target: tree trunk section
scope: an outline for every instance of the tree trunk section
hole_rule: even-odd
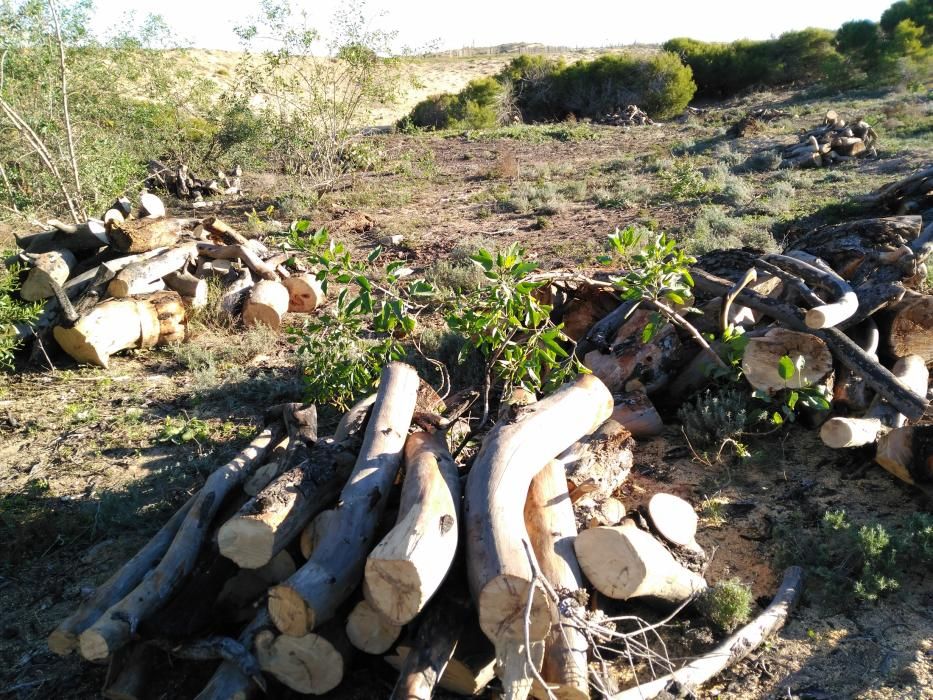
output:
[[[933,481],[933,425],[924,425],[898,428],[881,437],[878,442],[876,461],[886,470],[906,483],[927,486]]]
[[[60,249],[37,255],[32,258],[32,266],[20,289],[20,296],[26,301],[31,302],[43,300],[54,296],[54,284],[60,287],[64,286],[76,264],[76,258],[73,252],[66,249]]]
[[[164,219],[149,219],[129,220],[122,222],[111,220],[106,227],[112,246],[117,250],[124,253],[142,253],[162,247],[171,247],[176,245],[189,222],[182,220]]]
[[[886,320],[884,327],[887,332],[884,337],[887,349],[892,357],[903,357],[909,355],[919,355],[927,365],[933,362],[933,296],[907,296],[891,310],[885,312]]]
[[[346,635],[352,645],[357,649],[369,654],[382,654],[388,651],[401,635],[402,626],[387,619],[369,601],[365,599],[358,602],[348,616],[346,623]]]
[[[495,668],[496,662],[494,648],[484,634],[470,625],[468,619],[467,626],[460,634],[454,654],[441,674],[438,685],[442,688],[458,695],[469,696],[479,695],[496,676]],[[384,657],[387,662],[396,669],[401,669],[412,652],[410,646],[400,644],[393,655]],[[435,604],[441,602],[435,599]]]
[[[164,287],[162,278],[181,269],[190,261],[196,258],[196,249],[194,244],[187,244],[167,250],[160,254],[143,261],[132,264],[119,271],[109,284],[107,290],[114,297],[121,298],[133,295],[145,294],[157,291]],[[206,298],[206,286],[204,294]]]
[[[213,259],[228,260],[241,260],[258,278],[266,280],[277,281],[279,276],[273,267],[265,263],[251,247],[246,245],[235,245],[219,246],[208,243],[198,243],[198,249],[200,255]]]
[[[600,500],[610,497],[627,479],[633,465],[633,451],[635,444],[629,431],[620,423],[610,417],[595,431],[579,440],[561,453],[557,458],[565,472],[565,477],[572,491],[580,496],[584,492],[594,499]]]
[[[335,620],[317,631],[300,636],[278,635],[270,631],[259,632],[255,641],[256,654],[262,669],[293,690],[301,694],[321,695],[333,690],[341,683],[348,668],[351,655],[351,646],[345,635],[342,622]]]
[[[654,405],[644,392],[629,392],[615,395],[615,404],[611,418],[623,426],[637,439],[655,437],[663,431],[664,424],[657,410]]]
[[[323,303],[325,296],[321,284],[313,274],[303,274],[289,277],[282,281],[289,294],[288,312],[310,313]]]
[[[773,328],[763,336],[752,338],[748,341],[742,360],[742,369],[745,377],[753,388],[772,394],[787,388],[818,384],[827,378],[833,370],[833,358],[825,343],[814,335],[780,328]],[[788,356],[798,367],[802,359],[803,367],[788,380],[783,379],[779,373],[779,361],[784,356]]]
[[[279,330],[283,316],[289,308],[289,297],[288,290],[279,282],[267,280],[260,280],[253,287],[244,305],[242,314],[244,323],[247,327],[263,324],[274,330]]]

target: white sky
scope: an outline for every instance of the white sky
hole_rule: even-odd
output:
[[[765,39],[788,30],[810,26],[834,29],[849,19],[877,19],[894,0],[848,0],[844,2],[815,2],[811,0],[782,0],[776,3],[757,0],[632,0],[536,0],[532,1],[482,0],[417,2],[413,0],[369,0],[365,5],[367,14],[376,18],[373,25],[381,29],[398,31],[398,45],[419,48],[432,44],[441,49],[493,45],[511,42],[534,42],[575,47],[585,47],[637,43],[660,43],[672,37],[685,36],[708,41],[726,41],[740,38]],[[127,11],[159,13],[178,34],[178,43],[205,48],[236,49],[240,46],[232,28],[256,12],[259,1],[234,0],[206,2],[199,0],[97,0],[95,29],[111,28]],[[314,25],[324,30],[340,0],[292,0],[292,8],[306,8],[316,20]]]

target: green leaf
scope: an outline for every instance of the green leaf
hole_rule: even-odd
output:
[[[789,356],[785,355],[779,359],[777,371],[782,380],[789,381],[796,374],[796,368],[792,359]]]
[[[370,253],[367,258],[369,263],[373,263],[382,253],[383,249],[381,245],[377,245]]]

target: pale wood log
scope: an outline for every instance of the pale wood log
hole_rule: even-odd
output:
[[[256,654],[262,669],[293,690],[301,694],[321,695],[334,689],[341,683],[348,668],[351,655],[351,646],[347,639],[341,622],[335,620],[315,631],[301,636],[277,635],[266,629],[255,636]]]
[[[223,292],[220,304],[222,309],[231,316],[236,315],[241,308],[246,298],[254,284],[250,271],[244,268],[237,273],[237,278],[227,286]]]
[[[576,350],[578,357],[583,357],[589,352],[594,349],[606,352],[610,351],[612,341],[620,328],[635,308],[635,302],[622,302],[614,310],[595,323],[587,332],[578,344]]]
[[[93,594],[79,606],[78,610],[61,622],[49,636],[47,641],[49,649],[59,655],[67,655],[78,648],[78,636],[93,624],[112,606],[117,603],[136,587],[143,578],[161,559],[170,546],[193,504],[196,498],[192,496],[141,549],[105,582],[96,588]]]
[[[596,499],[604,499],[610,497],[626,480],[631,470],[633,463],[634,440],[628,430],[611,417],[591,434],[582,438],[561,453],[557,458],[565,472],[566,480],[575,494],[581,495],[585,493]]]
[[[378,531],[379,521],[402,458],[402,451],[416,403],[419,379],[415,369],[402,363],[392,362],[383,370],[378,392],[366,429],[362,447],[352,475],[340,495],[333,528],[315,550],[309,560],[286,583],[270,589],[269,612],[278,629],[291,636],[302,636],[333,616],[338,605],[346,599],[362,576],[366,555],[371,549]]]
[[[317,547],[324,539],[327,533],[333,528],[336,521],[337,513],[335,510],[324,510],[317,514],[302,531],[300,538],[300,549],[303,556],[306,560],[310,558],[312,554]]]
[[[247,327],[262,324],[274,330],[278,330],[281,325],[282,318],[288,309],[289,301],[288,290],[280,282],[264,279],[257,282],[252,288],[243,308],[242,314],[244,323]]]
[[[304,461],[281,474],[246,503],[237,514],[225,522],[218,530],[217,542],[220,553],[244,568],[258,568],[266,564],[302,531],[308,520],[334,501],[351,471],[359,441],[351,439],[338,444],[329,438],[315,443]]]
[[[811,287],[820,286],[826,290],[831,298],[830,303],[820,304],[806,311],[805,322],[808,327],[818,329],[836,326],[855,314],[859,304],[859,299],[848,283],[819,258],[808,253],[797,251],[788,255],[771,254],[762,257],[763,261],[770,263],[800,278]]]
[[[363,599],[358,602],[347,617],[346,626],[346,635],[353,647],[369,654],[382,654],[388,651],[400,636],[403,626],[395,623],[387,618],[367,600]]]
[[[107,225],[107,232],[112,246],[117,250],[124,253],[140,253],[163,247],[170,247],[177,244],[186,227],[191,225],[191,220],[181,219],[140,219],[121,222],[111,220]]]
[[[819,338],[811,334],[780,328],[773,328],[764,335],[749,340],[742,358],[742,371],[747,381],[756,389],[772,393],[791,387],[819,384],[831,374],[833,367],[832,355],[824,342]],[[790,381],[782,379],[778,371],[779,363],[782,356],[788,356],[797,365],[802,358],[804,365]]]
[[[77,361],[107,367],[112,354],[125,349],[150,347],[184,340],[186,333],[186,313],[180,296],[174,292],[158,292],[154,294],[135,298],[107,300],[95,307],[70,327],[60,325],[52,329],[55,339],[64,351]]]
[[[148,693],[153,661],[156,649],[145,643],[139,643],[133,647],[112,683],[101,694],[108,700],[143,700],[148,697]]]
[[[178,589],[193,569],[207,534],[209,525],[228,494],[241,485],[250,471],[283,436],[285,429],[281,421],[276,421],[268,427],[232,460],[212,473],[206,480],[181,524],[171,544],[161,560],[141,582],[121,600],[107,609],[94,624],[79,636],[81,655],[90,660],[105,659],[129,641],[140,623],[164,605]]]
[[[882,436],[878,441],[876,460],[883,468],[906,483],[928,487],[933,480],[933,425],[923,425],[897,428]]]
[[[620,526],[591,528],[580,533],[574,543],[578,561],[587,579],[601,593],[611,598],[625,600],[635,597],[651,596],[677,605],[707,587],[704,579],[678,563],[666,548],[646,532],[628,522]]]
[[[832,408],[841,415],[864,412],[868,407],[870,399],[870,391],[862,378],[838,362],[835,372],[833,390]],[[877,325],[869,318],[857,327],[851,330],[846,334],[855,342],[870,356],[877,357],[878,345],[880,340],[880,336]]]
[[[903,357],[909,355],[918,355],[928,364],[933,363],[933,296],[926,295],[918,296],[910,295],[894,306],[885,311],[882,317],[883,339],[886,348],[893,357]]]
[[[575,490],[571,495],[579,529],[586,529],[599,526],[613,526],[622,522],[626,514],[626,509],[622,501],[614,497],[610,497],[599,500],[583,495],[577,497]]]
[[[583,588],[583,580],[573,547],[573,542],[577,535],[576,523],[563,467],[559,461],[551,460],[532,480],[524,507],[524,519],[530,542],[542,575],[561,596],[572,597],[575,592]],[[588,700],[587,639],[575,624],[565,621],[559,615],[557,624],[553,625],[545,641],[545,652],[541,670],[541,676],[554,696],[561,700]],[[532,688],[534,697],[547,698],[547,692],[540,688]]]
[[[243,491],[247,496],[252,497],[258,493],[274,479],[281,474],[287,466],[283,459],[291,438],[286,437],[270,451],[267,463],[257,468],[244,484]]]
[[[550,602],[532,575],[532,564],[528,560],[527,539],[520,505],[536,472],[569,445],[594,430],[608,418],[612,409],[612,397],[603,383],[593,375],[583,375],[543,400],[518,411],[511,422],[499,422],[487,435],[468,476],[465,497],[465,513],[468,575],[482,630],[494,642],[524,639],[525,606],[531,592],[533,599],[530,618],[530,640],[543,640],[550,628]]]
[[[880,420],[873,418],[850,418],[837,416],[829,419],[820,427],[820,437],[824,444],[833,449],[841,449],[860,446],[875,443],[880,435],[884,432],[884,427]]]
[[[322,286],[315,276],[311,274],[289,276],[282,281],[289,293],[288,312],[307,313],[312,312],[321,305],[325,297]]]
[[[461,491],[457,466],[448,450],[444,433],[415,432],[405,442],[405,478],[401,491],[398,522],[370,554],[366,561],[365,576],[370,603],[387,619],[397,625],[407,624],[421,611],[440,586],[453,562],[459,539],[459,507]]]
[[[862,138],[854,137],[844,137],[834,138],[831,142],[832,149],[843,156],[858,156],[866,151],[866,146]]]
[[[795,566],[785,570],[781,584],[769,607],[756,619],[733,634],[712,651],[690,662],[673,673],[613,695],[609,700],[649,700],[660,696],[668,690],[678,693],[685,691],[693,693],[702,685],[731,665],[741,660],[757,648],[764,640],[782,627],[799,598],[803,582],[803,569]]]
[[[111,208],[106,211],[103,216],[102,219],[105,224],[111,221],[115,221],[121,223],[126,220],[121,211],[115,208]]]
[[[76,257],[70,250],[62,249],[31,256],[31,267],[20,289],[20,296],[26,301],[31,302],[49,298],[54,296],[53,284],[61,287],[65,284],[76,264]]]
[[[692,548],[697,547],[695,538],[698,522],[698,517],[692,506],[685,500],[672,494],[662,493],[655,493],[649,501],[647,511],[652,525],[663,538],[677,546]]]
[[[372,394],[359,401],[343,414],[334,432],[334,440],[341,441],[351,434],[362,430],[366,423],[371,412],[372,407],[376,400],[378,394]]]
[[[268,255],[268,250],[259,240],[249,239],[238,232],[231,226],[217,217],[208,217],[202,220],[203,225],[206,230],[215,236],[220,237],[224,244],[233,244],[249,246],[259,255]]]
[[[169,249],[155,256],[131,264],[120,270],[109,284],[107,290],[110,295],[117,298],[150,293],[163,287],[162,278],[167,275],[177,271],[186,266],[188,262],[196,258],[196,248],[193,242]],[[206,284],[204,294],[206,302]]]
[[[502,687],[502,700],[525,700],[532,691],[534,671],[540,671],[543,662],[545,651],[545,640],[532,641],[527,649],[524,641],[505,639],[496,643],[496,674],[500,680]]]
[[[27,253],[41,254],[55,250],[66,249],[75,253],[81,253],[97,250],[104,246],[108,246],[110,242],[106,234],[105,227],[101,221],[90,219],[83,224],[69,225],[53,220],[47,223],[54,228],[46,231],[23,234],[14,234],[17,245]]]
[[[634,438],[649,438],[659,435],[663,430],[664,424],[654,405],[644,392],[635,391],[614,395],[615,403],[612,415],[612,419],[626,428]]]
[[[157,219],[166,215],[166,209],[163,202],[158,196],[148,192],[143,192],[140,196],[140,215],[145,218]]]
[[[207,305],[209,288],[206,280],[197,277],[186,270],[182,269],[165,275],[163,281],[168,288],[180,293],[188,306],[197,309]]]
[[[246,245],[234,245],[220,246],[208,243],[198,243],[199,254],[211,259],[234,260],[240,260],[255,274],[262,279],[275,281],[280,278],[273,267],[265,263],[251,247]]]
[[[468,626],[461,634],[453,655],[442,673],[438,684],[441,688],[460,695],[469,696],[479,695],[496,676],[496,658],[494,648],[488,639],[477,629]],[[399,645],[395,650],[394,654],[383,657],[388,664],[400,670],[411,654],[411,647],[407,645]]]

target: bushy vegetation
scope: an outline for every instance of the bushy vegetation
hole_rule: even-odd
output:
[[[749,620],[754,600],[750,587],[737,578],[720,581],[705,590],[697,599],[697,606],[701,613],[720,631],[728,634]]]
[[[432,96],[418,103],[407,118],[400,124],[403,128],[409,125],[420,128],[444,129],[449,128],[475,129],[496,127],[503,121],[499,103],[503,94],[502,85],[492,77],[472,79],[461,92],[454,95],[448,93]]]
[[[16,299],[14,295],[19,287],[19,266],[14,264],[8,267],[0,267],[0,370],[10,369],[13,364],[14,354],[20,343],[17,328],[20,324],[27,324],[33,321],[38,315],[40,308],[40,304],[26,304]]]

